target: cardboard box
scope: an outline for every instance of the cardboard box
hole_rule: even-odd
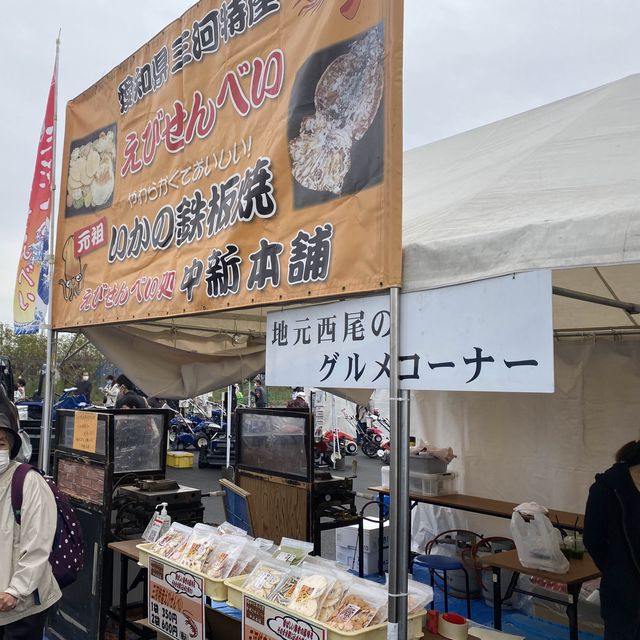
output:
[[[379,548],[379,527],[378,523],[365,520],[363,524],[364,532],[364,542],[363,547],[365,554],[370,553],[377,553]],[[353,550],[357,548],[358,536],[358,525],[353,525],[348,527],[343,527],[336,529],[336,547],[341,547]],[[389,528],[386,524],[383,530],[383,547],[388,547],[389,543]]]
[[[358,553],[357,549],[338,546],[336,546],[336,561],[350,570],[359,571]],[[378,552],[364,553],[364,575],[374,574],[378,572]],[[383,553],[383,570],[388,572],[388,548],[385,547]]]

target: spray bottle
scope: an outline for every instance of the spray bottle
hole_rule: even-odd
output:
[[[171,524],[171,518],[168,514],[166,508],[168,503],[164,502],[156,506],[156,510],[145,530],[142,537],[148,542],[152,543],[159,539],[169,528]],[[157,510],[161,508],[161,512]]]

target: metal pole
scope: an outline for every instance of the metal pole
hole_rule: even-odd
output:
[[[226,430],[226,467],[230,468],[231,433],[232,407],[232,393],[235,393],[234,385],[229,385],[227,388],[227,403],[226,410],[227,419]]]
[[[44,403],[42,415],[39,460],[39,465],[46,475],[49,472],[51,427],[53,400],[53,373],[55,365],[55,345],[56,341],[52,326],[52,294],[54,263],[54,250],[55,246],[54,239],[56,211],[56,177],[57,119],[58,63],[60,44],[60,31],[56,40],[54,100],[53,138],[53,149],[51,173],[52,187],[51,214],[49,218],[48,233],[48,250],[46,258],[48,265],[48,281],[49,301],[46,318],[47,345],[45,375]]]
[[[408,485],[408,425],[404,411],[400,411],[400,405],[404,399],[399,397],[398,365],[400,334],[400,317],[399,288],[391,288],[390,293],[390,306],[391,318],[389,351],[390,359],[390,370],[389,393],[391,430],[390,489],[390,528],[389,569],[388,638],[395,640],[407,640],[408,617],[407,608],[408,564],[408,520],[409,516]]]

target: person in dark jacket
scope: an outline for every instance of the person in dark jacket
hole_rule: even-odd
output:
[[[605,626],[604,640],[640,640],[640,441],[630,441],[616,453],[616,463],[602,474],[598,474],[590,490],[585,512],[584,544],[602,574],[600,590],[601,613]]]

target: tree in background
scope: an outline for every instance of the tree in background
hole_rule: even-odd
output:
[[[72,386],[84,370],[89,371],[94,382],[93,396],[97,399],[102,397],[98,387],[105,383],[101,378],[111,371],[112,367],[105,360],[101,353],[81,334],[57,333],[56,392],[60,393],[64,388]],[[38,389],[40,374],[46,362],[46,335],[16,335],[11,326],[0,323],[0,354],[8,357],[11,361],[15,378],[22,377],[27,381],[26,396],[31,398]]]

